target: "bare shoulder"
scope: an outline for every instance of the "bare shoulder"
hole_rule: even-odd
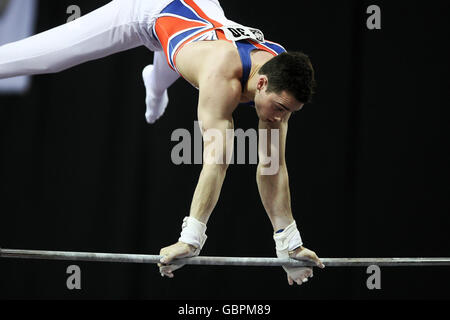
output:
[[[239,54],[237,50],[233,44],[226,41],[219,40],[217,41],[206,41],[191,43],[182,48],[178,54],[176,61],[178,69],[185,79],[198,87],[202,79],[212,76],[228,80],[239,79],[242,77],[242,66]]]
[[[216,41],[216,49],[213,54],[212,61],[215,64],[212,68],[229,78],[233,78],[240,79],[242,75],[242,65],[240,57],[238,51],[235,46],[231,43],[224,41]]]

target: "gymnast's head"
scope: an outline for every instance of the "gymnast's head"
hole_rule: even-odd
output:
[[[301,110],[305,104],[311,102],[314,91],[316,85],[313,66],[308,56],[300,52],[287,52],[279,55],[273,58],[264,64],[259,71],[255,97],[255,106],[258,117],[263,121],[268,122],[274,122],[281,121],[289,113]]]

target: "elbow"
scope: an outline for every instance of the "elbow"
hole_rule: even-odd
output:
[[[276,176],[280,174],[285,172],[286,169],[287,171],[286,165],[284,161],[276,161],[279,159],[275,157],[275,161],[261,162],[259,162],[257,169],[257,175],[258,177],[263,176]]]
[[[229,165],[230,164],[224,163],[204,163],[203,166],[202,170],[208,172],[214,172],[220,174],[225,175],[228,169]]]

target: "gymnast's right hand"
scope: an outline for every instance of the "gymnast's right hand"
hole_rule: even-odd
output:
[[[161,249],[159,254],[164,257],[162,257],[158,266],[162,277],[166,276],[169,278],[173,278],[174,276],[173,272],[178,269],[185,265],[176,265],[169,263],[175,259],[186,258],[190,257],[197,256],[199,252],[199,250],[193,246],[180,241],[172,245]]]

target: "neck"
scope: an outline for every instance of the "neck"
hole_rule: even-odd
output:
[[[255,97],[257,84],[259,75],[259,70],[261,69],[262,65],[255,65],[252,69],[248,80],[246,90],[244,91],[243,98],[247,101],[254,101]]]
[[[242,102],[254,101],[255,98],[257,85],[259,77],[259,72],[262,66],[268,61],[274,57],[273,55],[267,52],[259,50],[256,50],[251,53],[252,66],[247,85],[242,96]]]

